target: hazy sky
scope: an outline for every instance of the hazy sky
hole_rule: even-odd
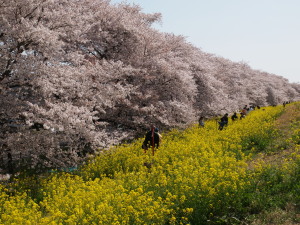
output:
[[[285,77],[291,82],[300,82],[300,0],[127,0],[126,3],[133,3],[141,6],[143,12],[148,13],[158,12],[162,14],[162,24],[155,25],[160,31],[182,35],[186,37],[188,41],[206,52],[229,59],[236,62],[244,61],[253,68]],[[111,0],[112,3],[119,3],[123,0]]]

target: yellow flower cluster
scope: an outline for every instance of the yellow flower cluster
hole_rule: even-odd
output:
[[[133,224],[181,224],[200,223],[204,220],[208,220],[221,210],[228,208],[233,204],[238,195],[248,184],[247,161],[251,157],[244,152],[249,150],[256,151],[268,139],[274,135],[274,120],[282,111],[282,107],[267,107],[250,113],[245,119],[229,123],[228,127],[219,132],[216,120],[207,121],[204,128],[194,125],[183,131],[173,130],[163,135],[162,145],[153,157],[150,151],[145,154],[141,148],[142,139],[140,139],[133,143],[119,146],[101,154],[82,167],[76,174],[56,174],[41,181],[43,187],[39,191],[43,197],[41,201],[36,203],[25,194],[14,196],[8,196],[4,188],[0,188],[0,224]]]
[[[27,224],[29,225],[34,224],[34,221],[38,221],[41,217],[41,213],[39,210],[39,206],[24,193],[20,195],[10,196],[6,194],[7,190],[4,187],[0,186],[0,224],[7,224],[12,225]]]

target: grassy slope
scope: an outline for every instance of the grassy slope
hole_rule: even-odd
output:
[[[248,224],[258,225],[269,224],[275,224],[292,225],[300,223],[300,212],[299,197],[300,193],[299,178],[299,160],[298,160],[300,148],[300,103],[289,105],[285,108],[283,113],[276,121],[276,126],[278,130],[278,134],[266,149],[258,154],[254,155],[253,159],[249,163],[249,167],[251,168],[258,162],[262,163],[266,169],[265,176],[261,178],[261,186],[266,185],[257,195],[265,195],[263,198],[267,207],[263,208],[256,214],[250,215],[251,218]],[[288,165],[295,163],[295,157],[298,164],[296,167],[296,171],[287,172],[283,172]],[[264,194],[260,193],[265,192]]]

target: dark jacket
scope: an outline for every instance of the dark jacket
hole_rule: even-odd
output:
[[[234,120],[238,119],[237,114],[235,112],[231,117],[232,121],[236,121]]]
[[[221,121],[219,123],[219,130],[222,130],[224,126],[227,126],[228,122],[228,114],[225,114],[221,119]]]
[[[221,123],[225,125],[229,124],[228,123],[228,117],[229,116],[225,115],[221,118]]]
[[[143,146],[147,146],[147,148],[150,147],[154,146],[154,147],[158,148],[160,143],[160,137],[158,133],[157,132],[153,132],[154,136],[154,143],[152,143],[152,132],[151,130],[147,132],[145,138],[144,143],[143,141]]]

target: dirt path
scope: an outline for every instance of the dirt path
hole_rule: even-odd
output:
[[[252,163],[256,161],[262,161],[268,164],[277,165],[281,165],[283,161],[293,153],[295,152],[295,144],[290,139],[293,133],[292,125],[300,121],[300,102],[295,104],[286,105],[282,114],[276,119],[275,126],[279,133],[278,137],[275,139],[271,145],[267,147],[265,151],[257,154],[249,165],[250,169],[253,166]]]

